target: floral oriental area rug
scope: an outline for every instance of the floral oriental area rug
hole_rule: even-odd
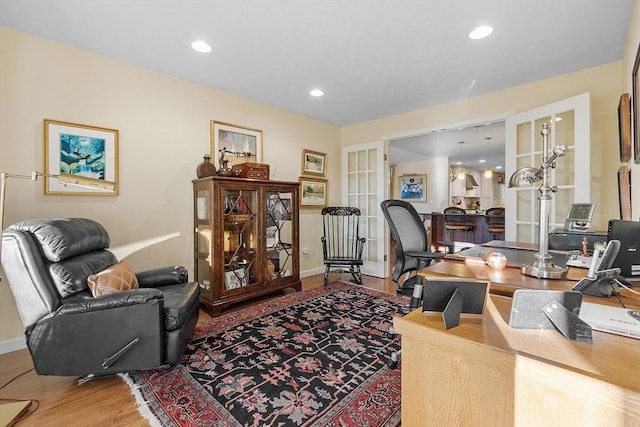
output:
[[[399,337],[388,334],[394,316],[408,314],[408,299],[344,283],[333,283],[326,286],[273,299],[239,311],[226,314],[199,324],[180,364],[169,369],[127,373],[122,375],[138,400],[140,413],[153,425],[164,426],[395,426],[400,424],[400,369],[390,370],[386,365],[391,353],[400,349]]]

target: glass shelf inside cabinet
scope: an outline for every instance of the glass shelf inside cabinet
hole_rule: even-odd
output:
[[[256,213],[257,192],[245,190],[224,190],[224,234],[223,238],[225,281],[225,290],[231,290],[244,287],[257,282],[256,266],[257,228]]]
[[[268,192],[267,195],[266,241],[267,257],[267,279],[271,280],[292,275],[292,264],[293,260],[292,255],[292,208],[291,203],[292,197],[292,193]]]

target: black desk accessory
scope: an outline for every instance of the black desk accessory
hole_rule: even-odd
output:
[[[606,245],[602,242],[597,242],[594,246],[594,251],[591,264],[588,271],[587,275],[574,286],[571,290],[582,292],[583,294],[601,297],[609,297],[613,294],[618,295],[621,291],[617,280],[621,279],[620,272],[620,268],[611,268],[620,248],[620,240],[610,240]],[[599,256],[602,252],[602,257]]]
[[[582,303],[583,296],[580,292],[572,291],[538,290],[529,290],[519,289],[514,292],[509,324],[513,328],[517,329],[558,330],[569,340],[592,344],[592,334],[591,327],[578,317]]]
[[[616,240],[620,240],[620,249],[611,266],[613,268],[620,268],[620,275],[628,279],[640,279],[640,221],[622,220],[610,220],[608,224],[607,237],[607,241]]]
[[[484,310],[490,282],[486,281],[449,279],[445,280],[435,280],[427,279],[423,291],[423,312],[442,312],[443,319],[446,329],[458,326],[461,313],[474,314],[481,315]]]

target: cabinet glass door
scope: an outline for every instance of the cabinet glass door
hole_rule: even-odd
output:
[[[257,249],[258,242],[257,221],[257,192],[253,190],[241,190],[223,189],[224,225],[223,230],[224,276],[224,291],[232,291],[256,284],[258,280]]]
[[[211,197],[209,189],[200,189],[196,191],[195,202],[196,220],[195,222],[196,240],[195,244],[196,248],[196,280],[204,292],[210,292],[211,288],[210,266],[211,262],[211,242],[212,232],[210,224],[210,214],[209,209]]]
[[[292,223],[293,219],[292,210],[292,194],[273,191],[269,191],[266,195],[266,201],[267,205],[266,214],[266,231],[265,235],[266,249],[266,257],[267,263],[266,267],[267,281],[274,280],[283,277],[290,277],[293,273],[293,259],[292,252],[293,236]]]

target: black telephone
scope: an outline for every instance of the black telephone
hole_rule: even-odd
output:
[[[605,246],[604,242],[596,242],[594,245],[594,250],[591,264],[586,277],[580,280],[571,290],[582,292],[584,294],[602,297],[609,297],[613,294],[620,294],[620,289],[617,281],[620,277],[620,269],[611,267],[619,251],[621,245],[619,240],[610,240]],[[601,257],[600,252],[604,252]]]

